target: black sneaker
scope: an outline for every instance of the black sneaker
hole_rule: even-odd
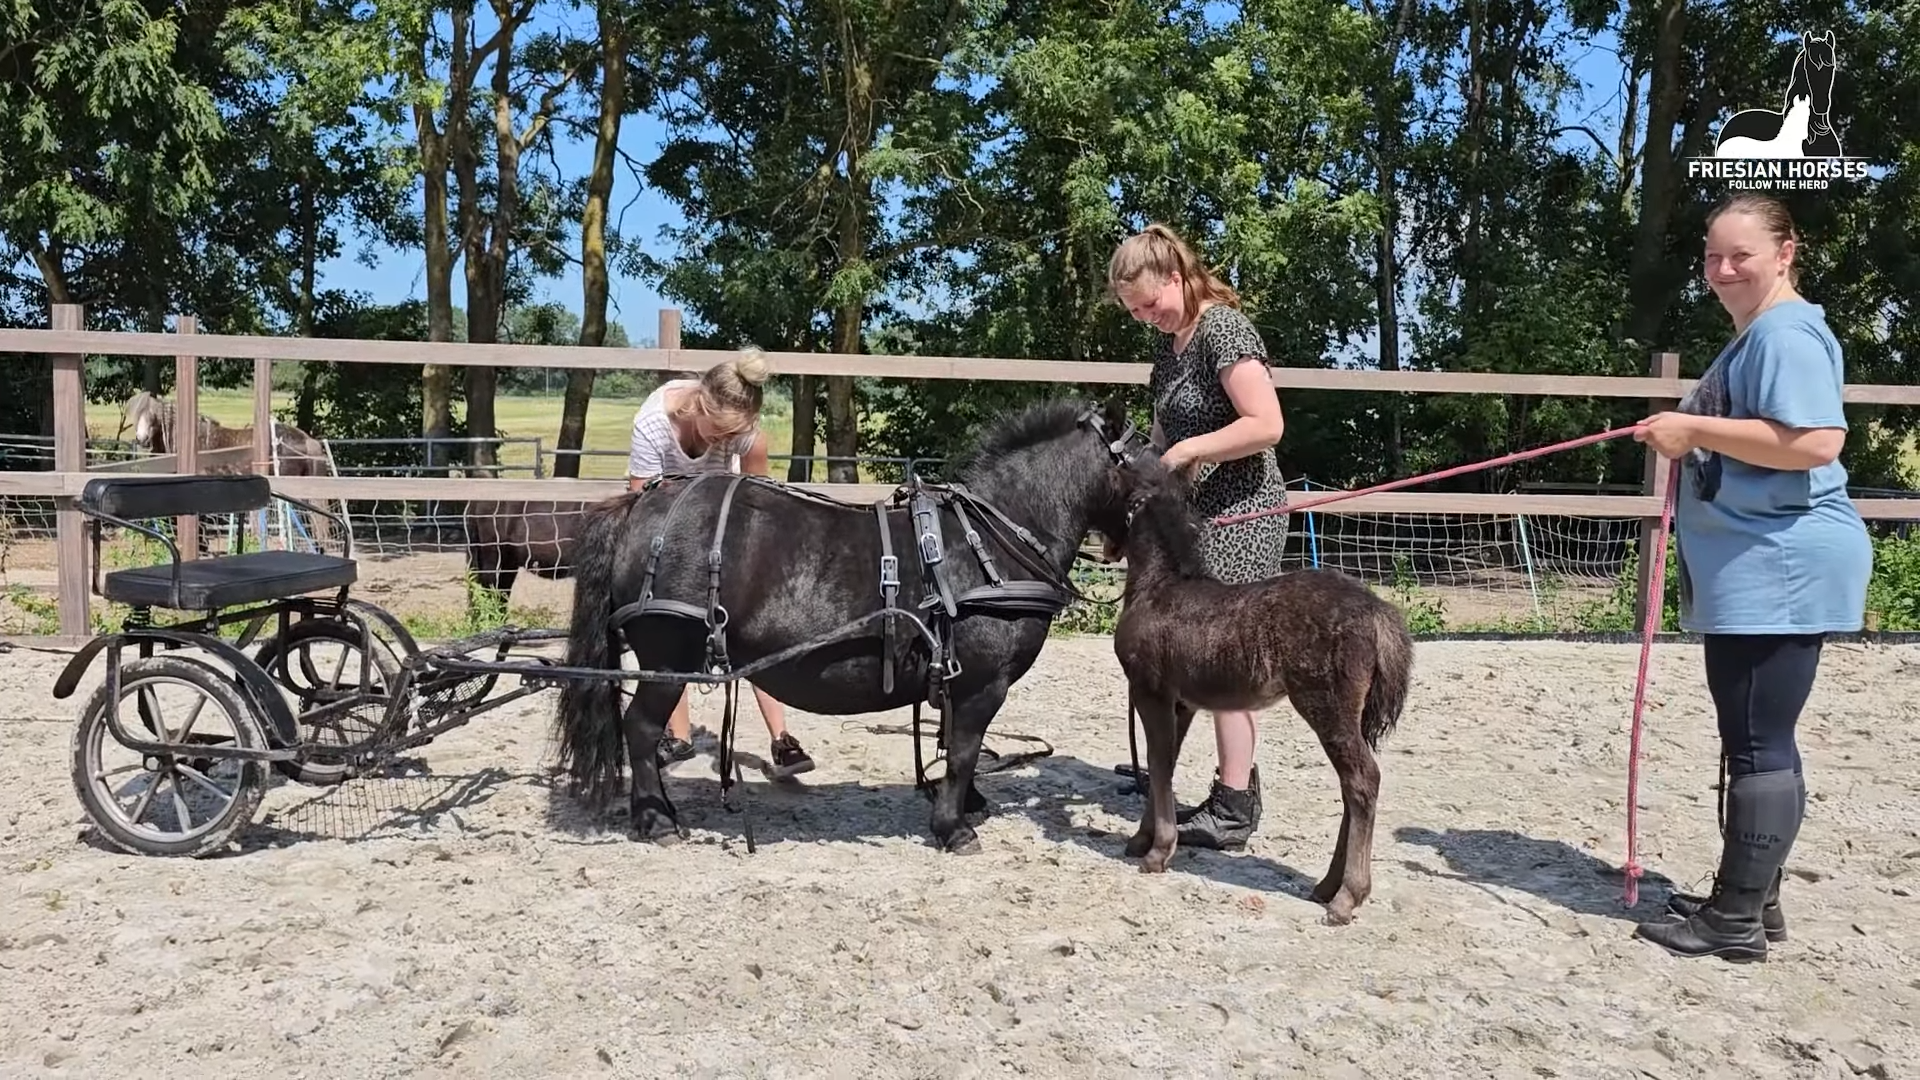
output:
[[[663,768],[677,762],[688,760],[695,756],[695,749],[690,741],[668,735],[662,738],[657,750],[658,765]]]
[[[815,767],[815,763],[789,731],[772,742],[770,760],[765,772],[771,778],[786,778],[812,771]]]

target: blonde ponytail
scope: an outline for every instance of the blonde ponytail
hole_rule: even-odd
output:
[[[1197,316],[1203,302],[1209,301],[1238,309],[1241,302],[1237,291],[1212,272],[1184,240],[1168,225],[1154,223],[1120,243],[1109,260],[1108,289],[1113,294],[1148,274],[1165,281],[1177,272],[1182,280],[1182,290],[1188,318]]]

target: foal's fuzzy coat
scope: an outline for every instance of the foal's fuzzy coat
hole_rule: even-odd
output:
[[[1413,643],[1401,612],[1353,577],[1332,570],[1302,570],[1251,584],[1225,584],[1207,575],[1200,551],[1200,523],[1183,481],[1150,460],[1116,470],[1131,489],[1128,524],[1108,537],[1109,551],[1124,551],[1127,567],[1124,606],[1115,631],[1115,648],[1144,728],[1149,758],[1150,801],[1126,849],[1129,856],[1143,856],[1142,872],[1164,872],[1178,841],[1171,778],[1195,710],[1261,710],[1286,697],[1319,737],[1339,779],[1345,814],[1327,875],[1310,894],[1325,906],[1328,923],[1346,924],[1370,892],[1371,849],[1380,776],[1373,750],[1398,721],[1409,688]]]

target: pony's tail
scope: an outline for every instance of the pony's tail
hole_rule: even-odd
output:
[[[610,680],[564,679],[561,684],[555,724],[559,751],[559,769],[569,775],[571,791],[597,807],[624,790],[626,750],[616,683]],[[585,510],[573,554],[574,598],[566,658],[568,667],[617,670],[619,657],[608,621],[613,607],[611,595],[620,537],[619,524],[626,519],[633,500],[618,498]]]
[[[1409,694],[1413,656],[1413,640],[1399,608],[1382,601],[1374,615],[1376,643],[1373,677],[1362,710],[1362,735],[1369,747],[1377,750],[1381,740],[1395,729]]]

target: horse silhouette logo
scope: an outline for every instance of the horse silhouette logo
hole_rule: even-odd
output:
[[[1750,109],[1734,114],[1718,131],[1714,158],[1843,158],[1842,144],[1830,118],[1837,62],[1833,30],[1828,30],[1824,36],[1802,35],[1801,47],[1795,59],[1782,110]]]

